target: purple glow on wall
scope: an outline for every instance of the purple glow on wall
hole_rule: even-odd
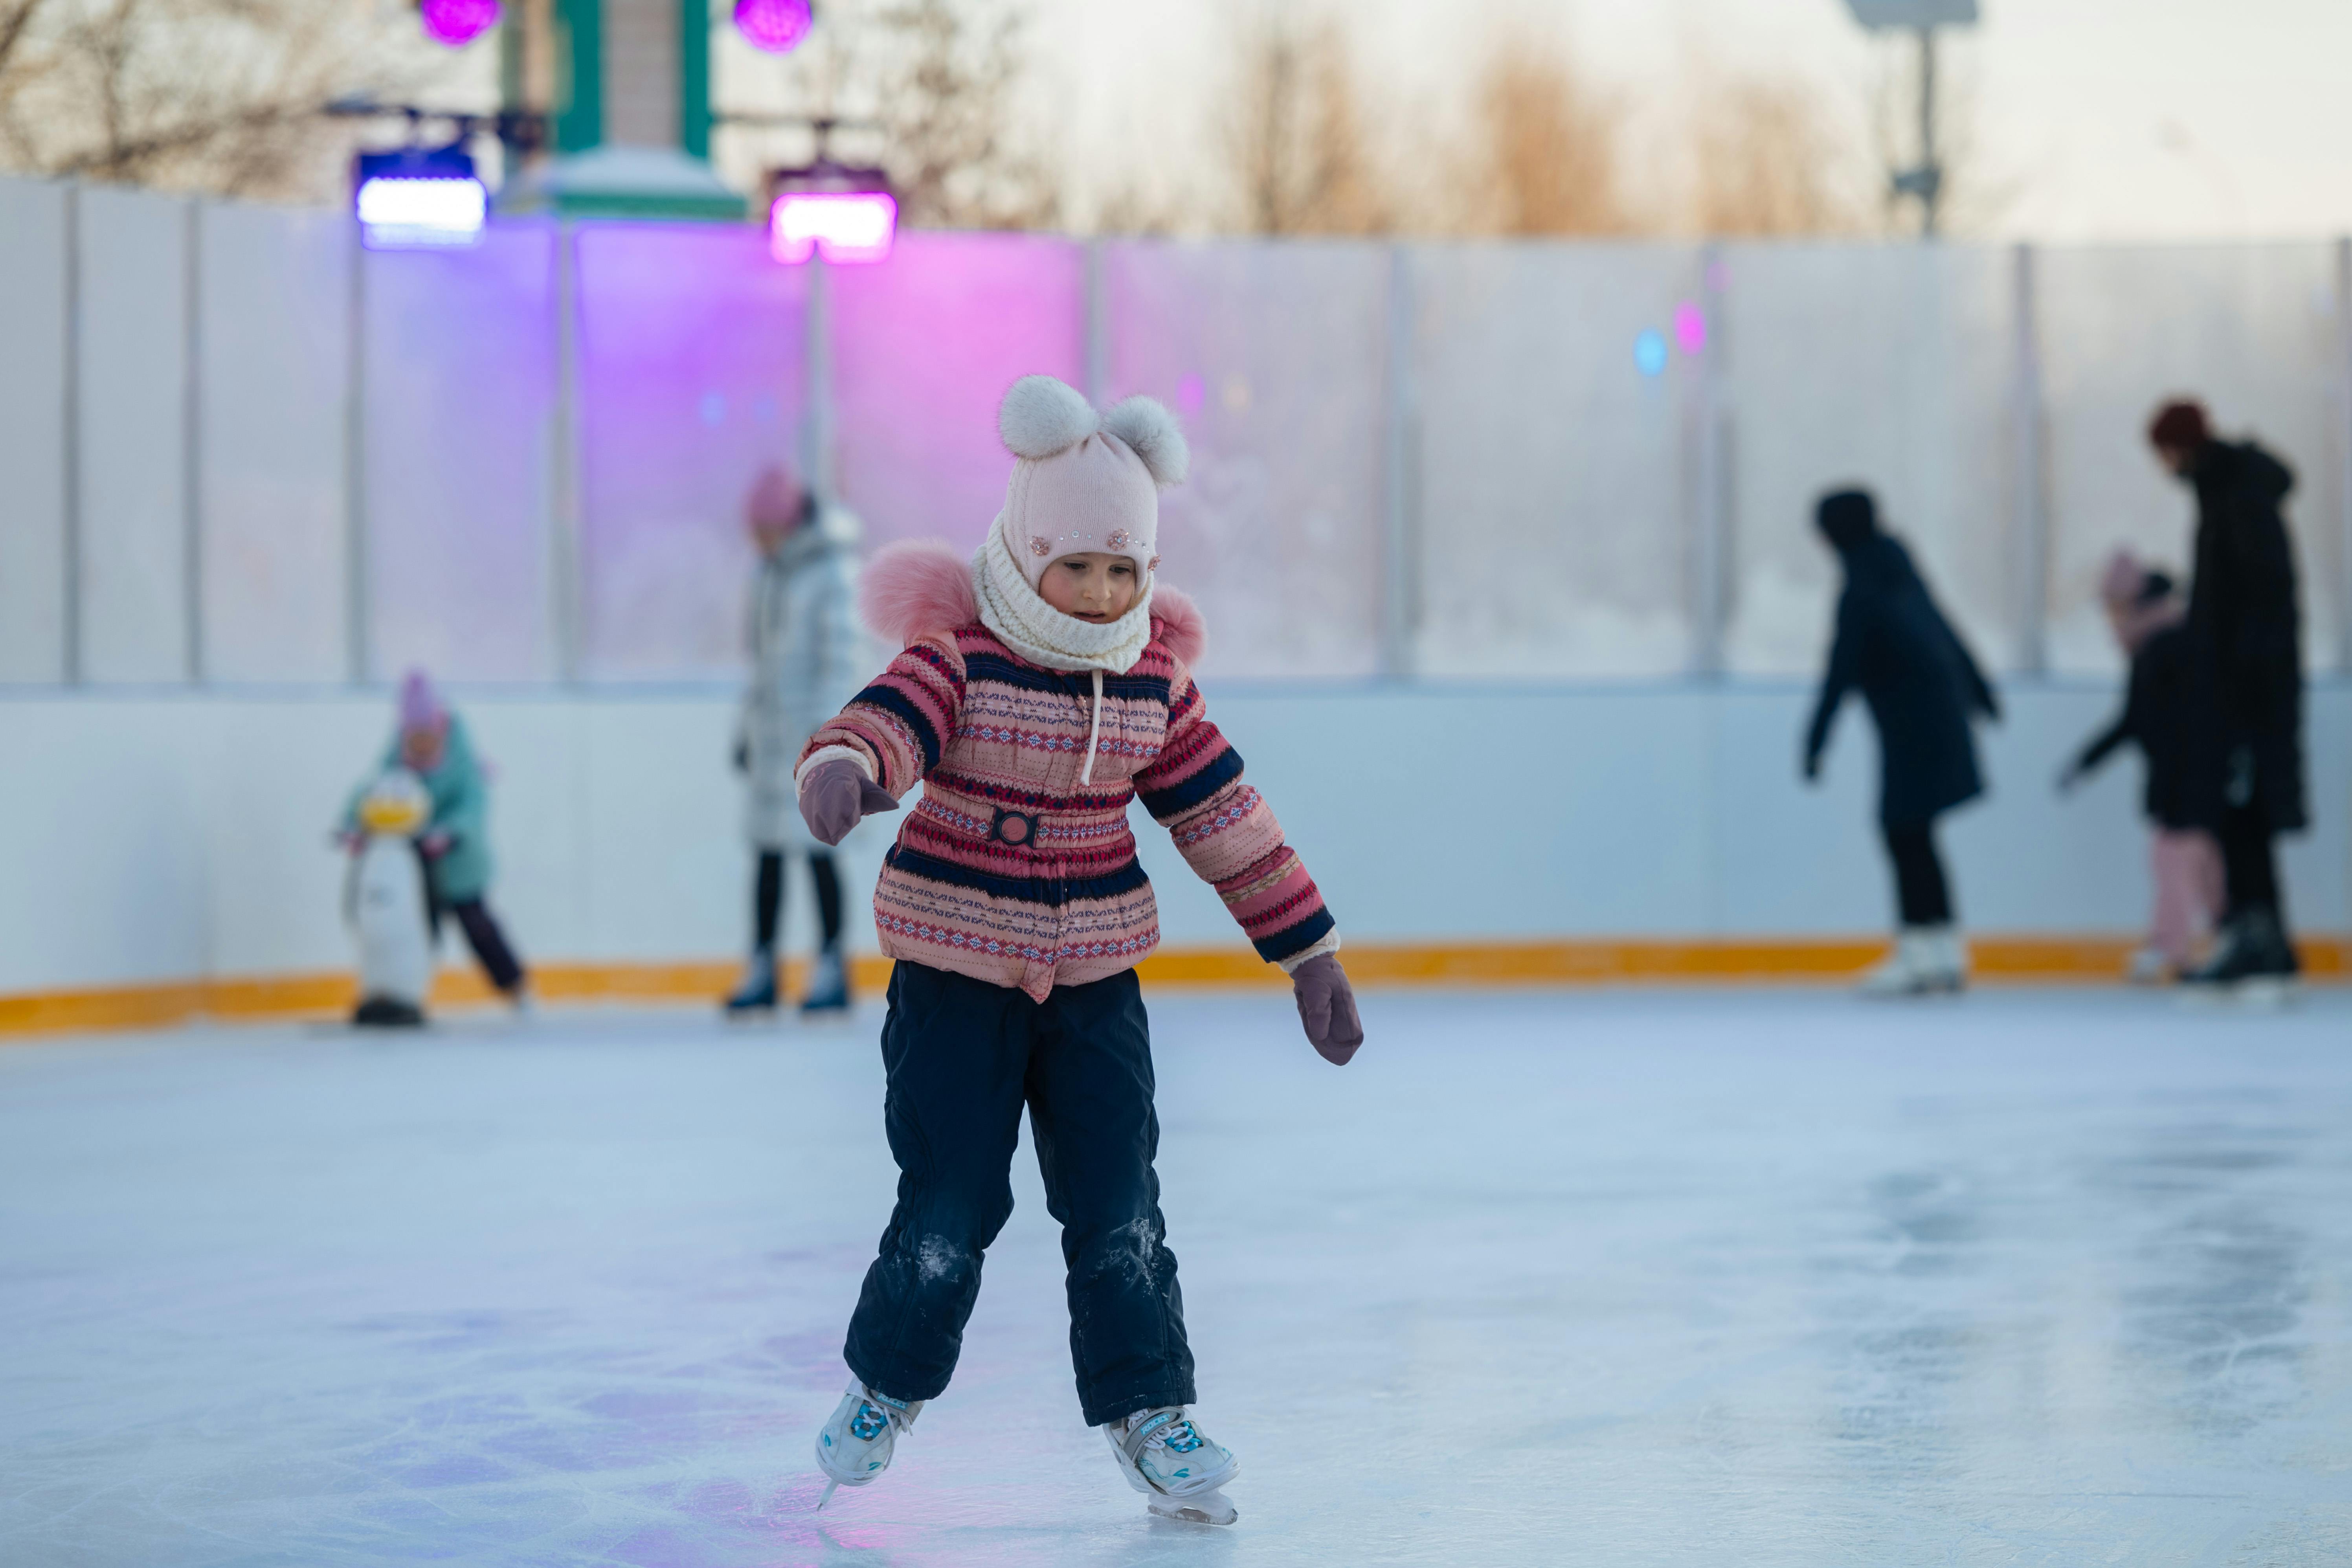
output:
[[[820,251],[827,262],[852,264],[882,261],[889,256],[895,233],[896,203],[887,193],[877,191],[850,192],[788,192],[777,197],[771,211],[771,248],[775,260],[789,264],[803,263]]]
[[[1676,306],[1674,318],[1674,329],[1676,344],[1686,356],[1696,357],[1704,352],[1707,340],[1707,321],[1703,309],[1694,302],[1685,301]]]
[[[843,268],[831,276],[839,488],[866,524],[868,547],[904,538],[943,536],[966,550],[977,545],[1003,503],[1012,464],[999,438],[996,407],[1006,388],[1019,376],[1037,372],[1084,384],[1084,250],[1058,240],[1017,234],[909,232],[886,268]],[[1110,384],[1123,388],[1166,385],[1166,380],[1119,380],[1115,370]],[[771,268],[782,279],[803,276],[786,269]]]
[[[1205,403],[1205,383],[1202,374],[1196,372],[1186,374],[1180,378],[1177,386],[1178,413],[1189,419],[1199,415]]]
[[[754,559],[742,516],[745,497],[762,467],[772,461],[796,462],[805,387],[803,352],[809,272],[775,266],[759,232],[739,225],[583,225],[577,250],[581,668],[595,679],[736,676],[740,672],[741,613]]]
[[[755,47],[772,54],[789,53],[803,40],[814,25],[810,0],[736,0],[731,16],[739,33]]]
[[[500,0],[419,0],[419,11],[425,34],[435,41],[449,47],[462,47],[499,22],[501,13]]]

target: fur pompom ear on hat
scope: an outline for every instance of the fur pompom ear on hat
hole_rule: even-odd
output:
[[[1023,376],[1008,390],[1000,406],[999,426],[1002,441],[1014,457],[1036,461],[1064,451],[1096,432],[1101,424],[1097,413],[1080,393],[1055,377],[1040,374]]]
[[[1164,489],[1183,483],[1189,465],[1189,448],[1176,419],[1161,404],[1147,396],[1136,395],[1121,401],[1101,417],[1101,429],[1118,437],[1134,450],[1159,488]]]

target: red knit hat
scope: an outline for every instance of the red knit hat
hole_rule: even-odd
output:
[[[2210,438],[2210,429],[2205,410],[2200,403],[2188,399],[2177,399],[2166,402],[2151,418],[2147,430],[2151,444],[2160,449],[2193,452],[2203,447]]]

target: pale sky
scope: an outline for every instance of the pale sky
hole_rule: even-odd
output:
[[[1964,100],[1982,184],[2005,194],[1978,223],[1987,236],[2056,240],[2302,237],[2352,233],[2352,0],[1980,0],[1983,21],[1947,47],[1945,79]],[[1691,61],[1807,82],[1859,149],[1866,149],[1875,85],[1891,68],[1909,73],[1909,44],[1872,44],[1838,0],[1357,0],[1338,7],[1318,0],[1032,0],[1030,37],[1038,68],[1033,103],[1086,188],[1115,184],[1130,167],[1197,163],[1208,137],[1204,116],[1231,58],[1234,22],[1253,2],[1343,16],[1364,76],[1385,112],[1440,124],[1496,35],[1516,31],[1556,40],[1625,104],[1639,147],[1667,142],[1695,85]]]

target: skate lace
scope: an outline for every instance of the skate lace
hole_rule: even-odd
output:
[[[849,1425],[850,1433],[860,1441],[870,1442],[877,1438],[889,1424],[889,1415],[869,1402],[862,1402]]]
[[[1187,1415],[1177,1415],[1146,1438],[1146,1447],[1162,1447],[1172,1452],[1182,1454],[1192,1453],[1203,1447],[1203,1440]]]

